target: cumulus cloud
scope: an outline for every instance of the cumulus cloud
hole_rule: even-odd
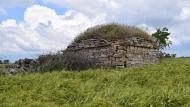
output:
[[[141,28],[143,26],[150,29],[147,30],[151,33],[157,28],[164,27],[168,27],[172,34],[172,40],[175,46],[181,44],[181,41],[184,41],[182,38],[187,38],[190,34],[186,29],[184,33],[183,30],[190,26],[182,24],[188,22],[180,22],[176,20],[176,17],[181,20],[185,20],[189,19],[189,9],[190,11],[189,6],[190,2],[186,0],[166,0],[168,1],[162,0],[98,0],[95,2],[91,0],[76,0],[78,1],[72,0],[42,0],[46,3],[52,3],[66,7],[69,9],[73,9],[81,12],[84,13],[90,17],[92,17],[97,14],[102,13],[106,13],[108,17],[107,21],[112,22],[126,23],[126,24],[139,26],[139,24]],[[180,24],[180,28],[176,26],[176,24]],[[185,41],[190,42],[189,39],[184,39],[186,40]],[[178,35],[183,32],[183,36],[182,34]]]
[[[59,15],[52,9],[42,6],[38,5],[34,5],[26,9],[24,16],[24,21],[19,23],[17,23],[15,19],[10,19],[3,21],[0,25],[0,43],[1,47],[0,48],[0,53],[19,52],[35,52],[52,51],[61,49],[65,48],[78,33],[82,31],[91,26],[98,24],[105,23],[106,14],[99,14],[95,17],[94,18],[90,18],[82,13],[72,10],[67,11],[64,15]]]
[[[172,26],[170,29],[172,33],[172,38],[174,42],[174,45],[177,45],[184,46],[184,44],[190,43],[190,29],[189,31],[190,26],[190,22],[186,22],[188,23],[182,23]]]
[[[60,5],[69,9],[76,10],[81,12],[91,17],[93,17],[100,13],[104,13],[109,14],[114,12],[115,13],[117,9],[118,7],[119,9],[119,3],[117,1],[113,0],[98,0],[94,1],[90,0],[43,0],[45,4],[46,3],[53,3],[59,5]]]
[[[154,32],[156,28],[167,27],[171,32],[171,38],[173,42],[173,48],[177,47],[181,47],[183,49],[187,49],[182,47],[186,44],[190,44],[190,32],[188,28],[190,28],[190,1],[186,0],[98,0],[94,1],[90,0],[42,0],[43,2],[48,4],[51,3],[64,7],[67,11],[63,15],[57,14],[54,10],[44,6],[36,5],[30,7],[25,11],[24,16],[24,20],[18,23],[14,19],[10,19],[3,21],[0,25],[0,45],[3,47],[0,47],[0,53],[5,52],[11,51],[18,52],[33,52],[51,50],[55,50],[65,48],[74,37],[80,32],[91,26],[98,24],[109,22],[116,22],[139,26],[150,33]],[[6,0],[8,1],[2,0],[4,1],[0,1],[0,7],[3,7],[0,11],[3,11],[5,7],[8,7],[12,4],[16,5],[25,4],[22,6],[28,6],[33,4],[33,0],[28,0],[27,2],[24,0]],[[8,47],[6,42],[11,42]],[[176,52],[178,51],[174,49]]]
[[[190,7],[186,7],[182,8],[182,10],[179,16],[176,17],[177,20],[186,21],[186,20],[190,20]]]
[[[46,3],[52,3],[66,7],[69,9],[73,9],[81,12],[93,17],[93,15],[100,13],[105,13],[109,16],[111,21],[127,22],[128,23],[133,24],[146,23],[154,25],[159,24],[157,23],[162,24],[159,22],[165,22],[169,23],[170,21],[180,10],[181,5],[179,3],[184,0],[180,0],[182,1],[176,0],[166,0],[168,1],[162,0],[97,0],[95,1],[89,0],[42,0]],[[176,8],[171,8],[171,7],[175,7]]]
[[[0,17],[2,15],[6,15],[7,13],[5,9],[0,7]]]

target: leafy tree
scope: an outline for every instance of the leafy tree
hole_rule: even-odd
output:
[[[169,39],[169,35],[172,33],[169,33],[168,29],[165,27],[161,29],[157,29],[157,31],[151,35],[156,39],[156,43],[157,42],[160,49],[163,49],[170,46],[172,43]]]

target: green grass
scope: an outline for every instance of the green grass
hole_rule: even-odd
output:
[[[3,75],[0,76],[0,107],[190,107],[190,59],[186,58],[182,59],[168,59],[162,60],[160,64],[153,65],[149,65],[144,67],[139,68],[111,70],[107,69],[88,70],[81,72],[69,72],[65,71],[49,73],[39,73],[24,75],[19,74],[10,76],[12,75],[7,76]]]
[[[92,38],[98,38],[112,40],[121,39],[131,36],[141,37],[145,39],[151,40],[151,36],[146,32],[139,28],[132,26],[122,25],[114,23],[112,23],[108,24],[98,25],[91,28],[89,28],[84,32],[80,33],[74,40],[74,42],[81,42],[79,41],[84,40]]]
[[[0,64],[0,76],[5,66],[5,64]]]

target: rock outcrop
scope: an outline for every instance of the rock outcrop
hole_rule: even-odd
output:
[[[35,67],[36,63],[37,62],[33,59],[30,59],[26,58],[25,59],[21,59],[12,64],[10,64],[6,66],[6,70],[3,72],[7,74],[12,74],[20,72],[24,73],[30,71],[36,71],[36,65]]]

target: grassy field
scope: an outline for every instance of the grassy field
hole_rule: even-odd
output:
[[[3,69],[4,69],[5,65],[4,64],[0,64],[0,74]]]
[[[162,60],[160,64],[154,65],[149,65],[141,68],[110,70],[101,69],[93,70],[89,70],[81,72],[69,72],[65,71],[49,73],[39,73],[24,75],[12,75],[7,76],[1,75],[0,78],[0,107],[190,107],[190,59],[168,59]]]

